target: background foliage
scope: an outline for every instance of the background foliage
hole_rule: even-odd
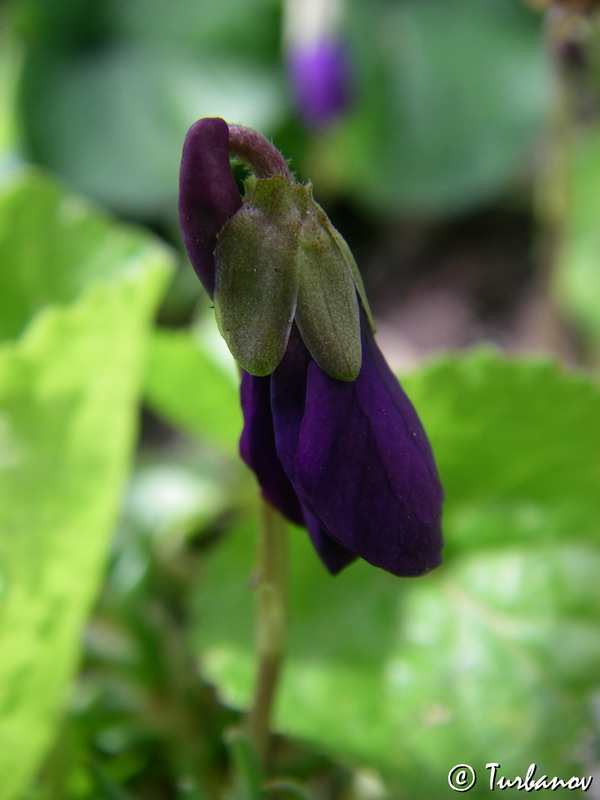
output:
[[[413,800],[448,796],[447,771],[464,761],[480,772],[472,796],[488,795],[486,763],[497,760],[506,776],[523,775],[532,761],[549,776],[597,775],[599,746],[600,392],[597,385],[600,293],[597,211],[600,188],[596,19],[585,28],[590,47],[584,66],[565,65],[540,16],[516,0],[348,0],[343,25],[352,58],[355,100],[338,126],[317,132],[305,128],[285,77],[280,0],[92,0],[11,0],[0,14],[0,800],[48,800],[282,797]],[[209,114],[258,128],[282,149],[301,179],[308,179],[357,254],[380,326],[382,340],[430,434],[446,490],[444,566],[421,580],[400,580],[360,563],[333,579],[323,571],[302,530],[290,528],[292,624],[290,650],[276,718],[277,741],[267,789],[248,767],[244,743],[231,734],[249,700],[255,660],[250,579],[257,522],[254,480],[236,457],[240,425],[236,371],[216,332],[212,312],[183,255],[176,223],[177,171],[183,137],[190,122]]]

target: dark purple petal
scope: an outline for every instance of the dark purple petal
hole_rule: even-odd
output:
[[[295,324],[291,331],[287,349],[281,364],[270,377],[270,396],[268,400],[263,396],[260,401],[269,403],[271,440],[273,441],[273,451],[283,471],[291,471],[298,444],[306,396],[306,380],[309,366],[312,360]],[[328,570],[335,574],[357,557],[329,536],[317,518],[307,508],[302,507],[302,523],[306,526],[316,550]],[[277,451],[275,451],[275,435],[273,429],[273,413],[270,408],[276,409],[278,426]],[[293,521],[298,522],[287,512],[287,517]],[[288,480],[291,491],[292,487]]]
[[[363,362],[360,374],[355,382],[341,382],[328,377],[313,361],[294,387],[289,363],[285,360],[272,376],[271,396],[277,452],[302,504],[336,542],[354,554],[395,574],[409,576],[425,573],[439,564],[442,541],[440,523],[443,494],[428,441],[414,409],[382,356],[367,325],[363,323]],[[291,435],[290,424],[295,426]]]
[[[306,525],[316,550],[328,570],[334,574],[338,572],[356,557],[328,535],[319,522],[307,509],[301,508],[296,494],[284,470],[276,451],[270,397],[271,376],[258,377],[242,372],[241,398],[245,424],[240,441],[240,452],[243,459],[256,474],[264,497],[288,519],[298,525]],[[296,340],[294,349],[298,358],[293,360],[302,368],[298,374],[301,382],[303,371],[305,377],[310,358],[296,330]],[[297,423],[290,419],[290,430],[292,434],[299,429],[303,411],[303,402],[299,404],[300,417]],[[291,438],[289,443],[293,446],[294,442]]]
[[[303,506],[304,520],[313,544],[321,560],[330,573],[337,574],[345,567],[356,559],[356,555],[348,550],[340,544],[326,532],[319,520],[311,514],[306,507]]]
[[[297,107],[309,127],[317,128],[327,125],[343,114],[349,104],[351,93],[351,84],[347,49],[342,42],[334,38],[323,38],[308,42],[294,42],[290,45],[288,53],[288,72]]]
[[[295,324],[294,324],[291,329],[286,352],[279,366],[271,375],[271,390],[270,401],[276,421],[275,438],[278,455],[287,474],[291,476],[305,409],[307,374],[312,360]]]
[[[240,441],[240,454],[248,466],[255,472],[265,499],[269,502],[291,521],[299,525],[304,525],[304,520],[298,499],[276,453],[272,415],[270,401],[270,388],[271,376],[257,377],[243,371],[241,385],[241,402],[244,418],[244,427]]]
[[[215,276],[214,252],[217,242],[217,235],[225,223],[241,207],[242,201],[230,167],[229,154],[229,131],[227,123],[219,118],[202,118],[192,125],[188,132],[184,143],[180,174],[179,215],[184,244],[193,267],[211,298],[214,292]]]

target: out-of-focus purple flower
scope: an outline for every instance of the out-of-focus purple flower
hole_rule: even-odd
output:
[[[362,341],[362,365],[355,381],[339,381],[326,374],[312,358],[294,324],[282,362],[272,373],[261,378],[242,372],[241,399],[245,423],[240,444],[241,456],[256,474],[264,497],[293,523],[305,525],[325,566],[334,574],[358,557],[397,575],[414,576],[428,572],[440,563],[443,543],[441,532],[442,491],[430,445],[414,409],[379,350],[363,312],[361,321]],[[214,284],[216,238],[227,217],[235,214],[241,203],[230,169],[228,153],[228,125],[221,119],[207,119],[198,121],[189,131],[184,147],[181,172],[180,218],[185,242],[192,263],[210,293]]]
[[[288,45],[287,62],[289,79],[296,107],[309,128],[317,129],[326,127],[339,119],[348,108],[352,95],[352,82],[348,49],[341,39],[330,36],[325,36],[312,40],[293,41]]]

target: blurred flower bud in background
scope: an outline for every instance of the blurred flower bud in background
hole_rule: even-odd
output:
[[[341,30],[341,21],[343,9],[342,0],[287,0],[285,8],[284,41],[288,78],[296,108],[305,125],[312,130],[328,128],[343,116],[351,101],[353,89],[349,51]]]

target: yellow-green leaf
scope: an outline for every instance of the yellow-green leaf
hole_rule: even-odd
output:
[[[51,741],[77,663],[82,628],[100,581],[133,442],[146,344],[156,303],[163,288],[170,259],[164,248],[137,233],[114,225],[84,203],[39,176],[25,175],[0,188],[0,206],[2,210],[0,292],[14,302],[15,311],[3,331],[17,338],[0,345],[0,721],[0,799],[20,798]]]

